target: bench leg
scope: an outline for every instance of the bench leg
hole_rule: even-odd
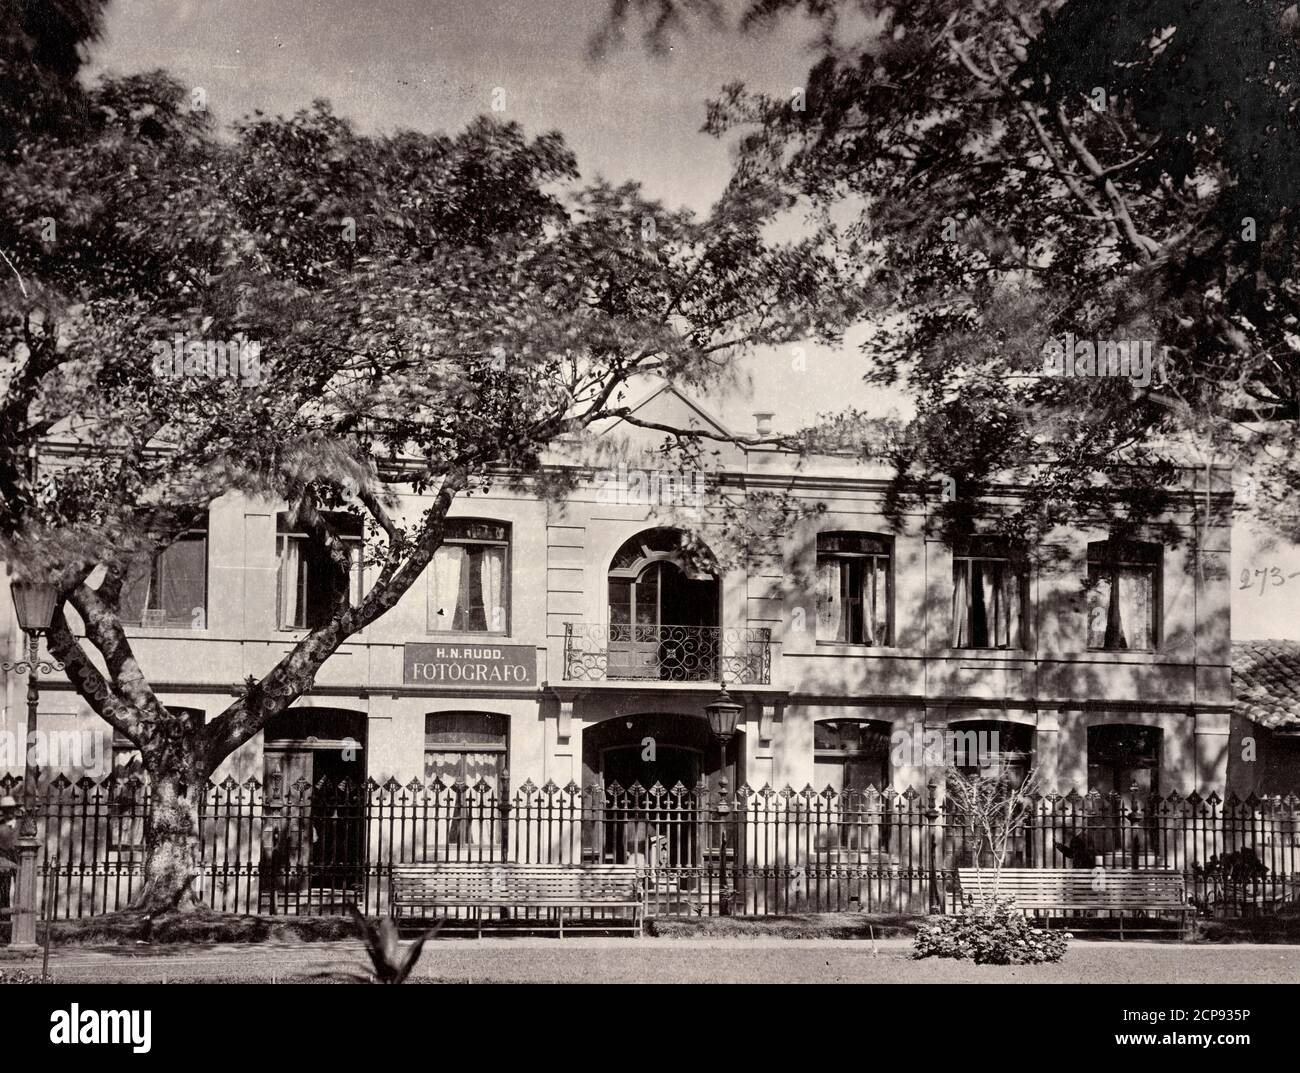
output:
[[[1124,937],[1123,924],[1124,919],[1124,915],[1121,911],[1119,918],[1119,933],[1120,941],[1123,941]]]
[[[482,906],[476,906],[475,909],[476,933],[476,939],[482,939]]]
[[[564,922],[563,907],[557,907],[557,913],[559,933],[561,940],[564,936]]]

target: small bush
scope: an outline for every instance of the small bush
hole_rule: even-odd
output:
[[[1059,961],[1066,951],[1070,934],[1063,931],[1053,932],[1034,926],[1027,917],[1017,912],[1012,899],[995,899],[991,904],[972,907],[954,915],[939,916],[921,925],[915,938],[914,953],[915,958],[938,957],[973,960],[976,964],[1031,964]]]
[[[16,970],[0,970],[0,985],[11,984],[39,984],[47,981],[38,973],[22,969]]]

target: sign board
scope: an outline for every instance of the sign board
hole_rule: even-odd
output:
[[[537,659],[535,646],[521,645],[438,643],[407,643],[404,647],[404,683],[423,685],[499,687],[504,686],[535,686],[537,682]]]

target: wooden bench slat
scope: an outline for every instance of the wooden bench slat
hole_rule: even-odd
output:
[[[645,910],[645,894],[639,882],[639,871],[636,865],[522,865],[509,862],[423,862],[393,866],[390,879],[391,902],[396,915],[404,908],[468,907],[493,909],[534,907],[548,909],[614,908],[633,909],[634,930],[641,935]],[[561,936],[565,925],[562,914],[557,921]],[[481,934],[482,917],[475,918]],[[529,920],[529,927],[540,923]]]
[[[1113,912],[1131,910],[1177,912],[1185,918],[1195,912],[1187,900],[1185,878],[1182,873],[1170,870],[1070,869],[1003,869],[996,878],[996,893],[1014,899],[1018,910],[1093,911]],[[964,896],[993,895],[995,878],[991,870],[957,869],[958,880]],[[1123,918],[1121,914],[1119,933],[1123,936]]]

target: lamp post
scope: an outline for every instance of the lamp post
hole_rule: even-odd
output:
[[[725,681],[720,681],[720,693],[704,709],[710,728],[720,747],[719,825],[720,837],[719,878],[719,915],[730,915],[732,893],[740,885],[734,882],[732,890],[727,889],[725,880],[727,843],[726,832],[726,815],[730,811],[726,799],[728,786],[727,773],[727,747],[734,734],[743,705],[735,701],[726,690]],[[740,866],[739,855],[739,835],[733,841],[737,859],[735,867],[738,874]],[[733,768],[733,786],[735,773]]]
[[[10,586],[19,626],[27,637],[27,659],[14,662],[5,661],[0,666],[6,673],[28,674],[27,704],[28,708],[23,770],[23,804],[18,837],[18,872],[11,921],[10,948],[34,950],[36,946],[37,789],[38,769],[31,761],[31,746],[35,744],[39,699],[38,676],[63,670],[65,665],[55,660],[39,660],[39,637],[49,630],[57,598],[55,586],[46,583],[12,580]]]

